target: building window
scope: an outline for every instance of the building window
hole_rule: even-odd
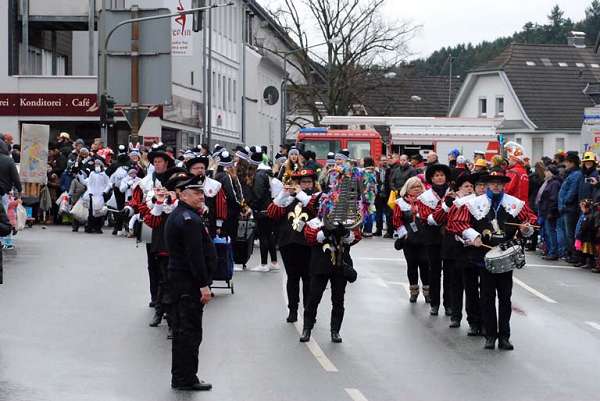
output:
[[[565,138],[556,138],[555,141],[555,152],[562,151],[566,150],[565,149]]]
[[[521,137],[517,137],[516,139],[516,143],[520,145],[522,145],[522,139]]]
[[[235,79],[233,82],[233,112],[236,113],[237,113],[237,82]]]
[[[217,93],[218,95],[217,88],[217,77],[216,72],[212,72],[212,106],[214,107],[218,107],[217,100]]]
[[[496,115],[499,116],[503,116],[504,114],[504,98],[500,96],[496,97]]]
[[[227,93],[228,111],[232,111],[233,108],[232,103],[232,82],[231,78],[228,78],[227,87]]]
[[[227,109],[227,103],[226,90],[227,92],[226,83],[226,78],[224,75],[222,78],[222,108],[225,112]]]
[[[53,53],[50,51],[30,46],[29,51],[29,64],[27,70],[29,75],[46,76],[53,76],[52,65],[52,59]],[[66,57],[56,54],[56,74],[53,75],[61,76],[66,75],[66,67],[67,61]]]
[[[222,85],[221,76],[222,75],[218,74],[217,83],[217,106],[218,108],[222,108],[222,104],[221,91]]]
[[[480,98],[479,101],[479,115],[482,116],[487,116],[487,99],[485,98]]]

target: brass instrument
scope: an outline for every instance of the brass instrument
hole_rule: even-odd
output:
[[[325,244],[322,250],[331,252],[331,258],[334,267],[342,267],[342,259],[344,251],[343,234],[348,230],[352,230],[361,225],[363,220],[359,208],[359,204],[362,192],[362,181],[357,177],[352,175],[340,174],[338,177],[338,184],[339,193],[331,210],[323,219],[324,227],[329,231],[334,233],[332,241],[332,244]]]

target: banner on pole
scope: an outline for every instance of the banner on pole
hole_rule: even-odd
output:
[[[30,183],[47,184],[48,151],[48,146],[50,129],[49,125],[33,124],[22,124],[21,141],[20,177],[22,182]]]
[[[171,51],[173,56],[193,56],[193,46],[192,15],[180,15],[171,19]],[[164,0],[164,5],[173,12],[178,12],[187,10],[192,8],[192,0]]]

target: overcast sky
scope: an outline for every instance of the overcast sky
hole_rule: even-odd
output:
[[[484,40],[492,40],[500,36],[507,36],[522,28],[525,23],[529,21],[545,24],[550,10],[555,4],[559,5],[567,17],[577,21],[584,18],[585,9],[593,0],[498,0],[494,1],[478,0],[387,0],[385,7],[385,16],[411,22],[422,27],[410,44],[410,51],[415,54],[410,58],[425,57],[441,47],[470,42],[474,44]],[[281,0],[259,0],[264,6],[274,9]],[[318,37],[314,40],[319,41]]]
[[[565,16],[575,21],[583,19],[585,14],[585,8],[590,4],[592,0],[503,0],[499,1],[465,0],[388,0],[386,6],[386,15],[409,20],[418,25],[422,25],[421,30],[412,41],[410,47],[416,57],[425,56],[442,47],[462,43],[477,43],[484,40],[492,40],[500,36],[510,35],[521,28],[528,21],[536,22],[542,24],[546,23],[550,9],[557,3],[565,13]]]

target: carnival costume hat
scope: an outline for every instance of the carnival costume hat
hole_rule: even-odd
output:
[[[460,153],[459,149],[455,148],[448,153],[448,156],[452,156],[456,159],[459,155],[460,157]]]
[[[507,176],[506,175],[504,170],[500,168],[493,168],[490,172],[482,176],[481,180],[482,180],[486,183],[495,182],[499,182],[505,184],[511,181],[511,178]]]
[[[456,180],[454,184],[456,190],[458,190],[464,183],[468,182],[474,185],[476,184],[479,174],[472,174],[464,173],[466,174],[461,174]]]
[[[250,164],[257,166],[263,161],[263,154],[261,150],[260,152],[260,148],[259,146],[259,150],[252,153],[250,158],[249,160]]]
[[[250,148],[247,147],[237,146],[235,150],[235,155],[241,159],[248,161],[249,161],[250,157]]]
[[[433,164],[435,165],[428,166],[426,170],[425,176],[426,180],[429,184],[432,184],[432,179],[435,173],[439,171],[443,173],[446,177],[446,181],[450,182],[451,176],[451,170],[449,166],[442,164]]]
[[[161,143],[152,146],[151,150],[148,155],[148,159],[150,163],[153,163],[155,158],[162,158],[167,162],[170,167],[174,165],[174,161],[170,154],[166,152],[166,147]]]
[[[232,158],[230,153],[226,150],[224,150],[220,152],[219,156],[218,165],[224,167],[232,167],[234,164],[233,158]]]
[[[214,148],[213,149],[212,155],[215,156],[219,156],[222,152],[226,151],[226,148],[219,144],[215,144]]]
[[[329,152],[327,155],[326,165],[334,165],[335,163],[335,153],[333,152]]]
[[[348,149],[343,149],[336,153],[335,155],[335,159],[343,160],[345,161],[349,159],[350,155],[350,153]]]
[[[594,152],[593,152],[587,151],[589,152],[585,152],[582,159],[582,162],[591,161],[595,163],[596,163],[596,157]]]
[[[278,153],[275,157],[275,162],[281,165],[282,165],[287,161],[287,157],[283,155],[279,154]]]
[[[514,160],[519,162],[523,162],[524,160],[525,154],[523,146],[515,142],[509,142],[504,145],[504,149],[509,159],[510,160]]]
[[[478,167],[488,167],[488,164],[486,160],[484,159],[478,159],[475,163],[474,165]]]
[[[316,180],[317,176],[316,172],[314,170],[310,169],[300,169],[302,170],[297,170],[293,172],[292,171],[291,178],[293,179],[297,179],[299,180],[303,178],[310,178],[314,180]]]
[[[209,160],[208,156],[203,155],[199,155],[192,158],[186,161],[185,165],[188,171],[189,170],[191,169],[193,165],[200,163],[204,164],[206,169],[208,169],[209,164]]]

